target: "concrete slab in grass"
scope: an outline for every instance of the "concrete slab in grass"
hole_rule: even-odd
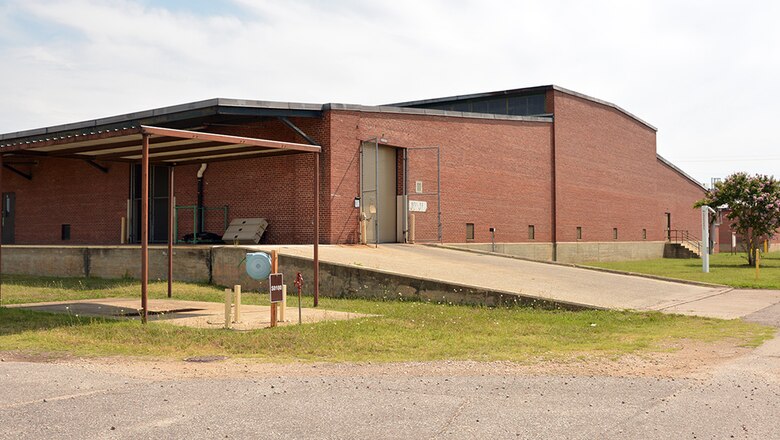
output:
[[[224,328],[225,303],[154,299],[149,302],[149,320],[196,328]],[[114,319],[140,319],[140,299],[114,299],[99,299],[11,305],[11,307],[44,312],[69,314],[74,316],[87,316]],[[233,330],[249,330],[270,327],[270,306],[241,305],[241,321],[230,324]],[[309,323],[353,319],[374,316],[370,315],[319,309],[302,308],[302,323]],[[297,307],[288,307],[285,320],[278,325],[291,325],[299,323]]]

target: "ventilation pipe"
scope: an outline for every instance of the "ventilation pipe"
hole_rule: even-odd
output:
[[[204,191],[203,176],[207,168],[207,163],[202,163],[197,173],[197,223],[197,232],[201,234],[204,230],[203,205],[203,197]]]

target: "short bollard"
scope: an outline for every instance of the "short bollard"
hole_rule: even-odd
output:
[[[241,285],[234,285],[234,291],[233,289],[234,297],[234,302],[235,306],[233,322],[239,323],[241,319],[241,301],[242,303],[241,294]]]
[[[226,329],[231,329],[231,319],[232,293],[231,289],[225,289],[225,323],[224,325]]]
[[[279,312],[279,322],[286,322],[286,316],[287,294],[287,286],[283,284],[282,289],[282,295],[283,295],[281,304],[278,308]]]

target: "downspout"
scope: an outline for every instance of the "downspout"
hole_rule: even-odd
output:
[[[555,118],[553,114],[551,141],[551,227],[552,261],[557,261],[557,190],[556,167],[556,139]]]
[[[202,233],[204,229],[203,206],[204,191],[203,176],[207,168],[207,163],[202,163],[197,173],[197,216],[198,222],[197,229],[198,233]]]

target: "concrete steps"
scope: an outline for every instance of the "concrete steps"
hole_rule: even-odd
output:
[[[680,243],[666,243],[664,250],[664,258],[676,258],[681,259],[702,258],[699,249],[691,243],[685,242]]]

